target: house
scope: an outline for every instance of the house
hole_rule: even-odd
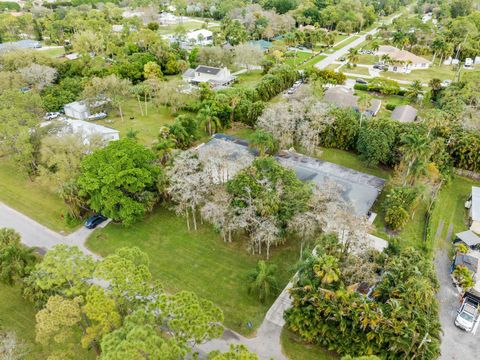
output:
[[[469,210],[470,230],[476,233],[476,234],[480,234],[480,187],[473,186],[472,189],[471,195],[469,199],[466,204],[466,206]]]
[[[464,254],[463,253],[457,252],[454,259],[452,264],[451,271],[452,273],[456,268],[458,266],[464,266],[469,270],[475,275],[477,274],[479,262],[479,259],[470,255]]]
[[[90,115],[90,110],[87,105],[84,101],[77,101],[64,105],[64,109],[65,115],[73,119],[82,120],[83,120],[87,119]]]
[[[5,52],[16,50],[27,49],[37,49],[42,47],[42,46],[39,41],[29,40],[19,40],[21,41],[10,42],[0,43],[0,53]]]
[[[175,15],[169,12],[162,12],[158,17],[158,22],[163,25],[172,25],[181,23],[183,19],[182,17],[178,17]]]
[[[372,117],[376,116],[380,110],[381,108],[381,104],[382,104],[381,100],[377,99],[372,99],[370,103],[370,107],[369,108],[365,110],[365,115]]]
[[[192,84],[197,85],[201,83],[209,83],[213,86],[226,86],[234,82],[235,78],[226,67],[222,68],[211,67],[202,65],[200,65],[195,69],[188,69],[183,75],[183,79],[187,82]]]
[[[57,135],[60,136],[68,134],[75,134],[82,137],[84,144],[88,145],[92,138],[96,137],[102,140],[105,144],[111,141],[119,140],[119,131],[111,128],[90,122],[81,120],[76,120],[64,118],[59,118],[59,120],[51,121],[47,121],[40,124],[41,127],[46,126],[53,124],[58,124],[62,126],[59,132],[57,132]]]
[[[474,60],[471,58],[467,58],[465,59],[464,68],[467,69],[473,69],[474,65]]]
[[[476,235],[473,231],[469,230],[468,230],[456,234],[455,243],[463,243],[473,250],[479,248],[480,244],[480,237]]]
[[[416,120],[418,111],[413,107],[409,105],[403,105],[399,106],[396,106],[391,115],[392,119],[403,123],[412,122]]]
[[[324,101],[335,105],[341,108],[353,108],[358,110],[358,102],[359,96],[354,96],[352,90],[344,86],[334,86],[329,88],[325,92],[324,97]]]
[[[393,46],[387,45],[381,45],[375,54],[380,57],[385,55],[389,57],[391,61],[391,64],[389,64],[388,70],[394,72],[403,72],[408,73],[412,70],[421,69],[426,69],[430,67],[431,61],[405,50],[401,50]]]
[[[186,39],[187,43],[192,44],[200,45],[202,46],[211,45],[213,42],[213,35],[212,31],[205,29],[201,29],[197,30],[191,31],[186,34]]]

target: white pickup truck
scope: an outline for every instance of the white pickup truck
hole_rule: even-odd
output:
[[[457,313],[458,314],[455,320],[455,325],[460,328],[468,332],[472,332],[474,335],[477,330],[480,316],[479,311],[480,301],[480,297],[468,291],[464,296],[462,304],[460,308]]]

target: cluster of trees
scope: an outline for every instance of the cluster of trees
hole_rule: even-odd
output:
[[[147,358],[180,359],[194,352],[197,345],[221,336],[223,332],[223,312],[211,302],[197,297],[194,293],[184,291],[174,294],[167,294],[149,272],[149,256],[136,248],[120,248],[115,253],[97,261],[77,248],[64,245],[56,245],[41,259],[20,243],[20,236],[12,229],[0,229],[0,258],[1,262],[0,281],[9,285],[17,284],[23,288],[24,297],[33,303],[37,309],[35,330],[37,342],[51,349],[50,358],[65,358],[74,356],[76,345],[92,351],[101,359],[120,359]],[[3,355],[11,354],[13,360],[21,357],[24,347],[12,332],[0,332],[0,349]],[[210,356],[214,359],[258,359],[244,347],[233,347],[230,352],[223,354],[216,352]]]
[[[286,313],[287,327],[301,336],[306,341],[333,349],[341,354],[361,355],[374,354],[387,359],[410,358],[437,359],[440,351],[440,324],[438,320],[438,304],[435,296],[438,286],[432,262],[410,247],[399,251],[392,248],[386,255],[368,251],[343,251],[342,243],[333,235],[328,235],[321,238],[315,252],[300,265],[299,276],[292,289],[293,305]],[[360,292],[362,288],[369,288],[373,286],[373,291],[368,295]]]

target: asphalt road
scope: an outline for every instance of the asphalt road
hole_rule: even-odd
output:
[[[449,271],[451,261],[448,257],[447,250],[442,249],[437,252],[435,261],[437,276],[440,283],[440,290],[437,295],[440,305],[440,319],[443,333],[442,338],[440,360],[471,360],[480,359],[480,336],[478,331],[475,336],[462,330],[461,330],[454,325],[454,321],[460,304],[460,297],[452,283]]]

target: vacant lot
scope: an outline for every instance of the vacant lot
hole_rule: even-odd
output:
[[[262,74],[262,70],[253,70],[245,73],[243,73],[237,76],[236,83],[233,85],[236,87],[243,87],[252,88],[256,86],[261,79],[263,75]]]
[[[253,323],[254,328],[258,327],[263,319],[271,303],[261,304],[247,293],[247,273],[254,268],[259,257],[247,253],[246,242],[238,240],[232,243],[225,243],[210,225],[203,225],[196,231],[188,231],[184,219],[161,207],[145,220],[131,227],[110,224],[107,228],[96,231],[87,242],[89,249],[104,256],[123,246],[137,246],[149,254],[151,262],[151,272],[163,285],[167,291],[174,292],[182,290],[188,290],[213,301],[223,309],[225,316],[225,325],[244,334],[252,333],[253,329],[247,329],[248,321]],[[270,262],[278,265],[277,277],[281,290],[293,274],[292,265],[297,261],[298,253],[295,245],[285,245],[280,248],[274,249]]]
[[[43,186],[36,182],[32,182],[27,175],[20,172],[10,161],[6,159],[0,159],[0,201],[21,212],[53,230],[58,231],[71,232],[76,224],[67,225],[62,218],[62,214],[66,214],[67,208],[59,196],[46,187]]]
[[[391,72],[389,71],[385,72],[381,72],[381,75],[395,80],[412,81],[418,80],[424,83],[428,83],[431,79],[436,78],[443,80],[454,80],[456,75],[456,71],[452,70],[452,66],[442,65],[440,66],[434,66],[430,68],[426,69],[418,70],[413,70],[410,74]]]
[[[105,119],[95,122],[97,123],[120,131],[120,138],[125,137],[127,133],[131,131],[136,132],[137,138],[143,143],[148,146],[152,144],[156,141],[159,130],[162,126],[172,123],[175,118],[169,108],[162,106],[157,107],[147,101],[147,114],[142,115],[140,108],[141,105],[145,112],[145,103],[132,98],[128,100],[121,106],[124,114],[124,119],[122,120],[117,109],[113,109],[109,112],[109,116]]]

